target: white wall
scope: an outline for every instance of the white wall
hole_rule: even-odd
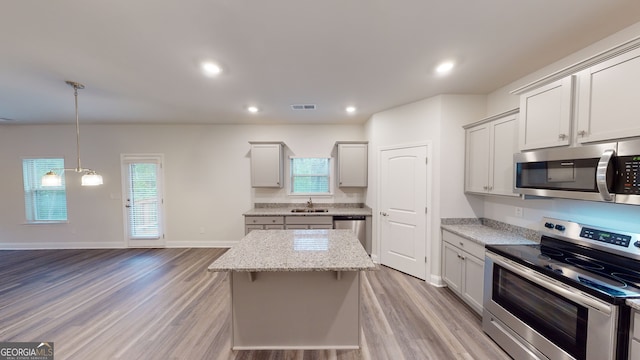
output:
[[[99,171],[103,176],[105,185],[94,188],[84,188],[79,185],[80,175],[67,172],[68,223],[51,225],[25,225],[21,158],[25,156],[64,156],[66,167],[75,167],[75,129],[73,125],[1,125],[0,130],[0,161],[3,171],[3,185],[0,189],[0,248],[109,247],[125,247],[121,189],[120,153],[162,153],[165,157],[165,188],[166,240],[168,246],[226,246],[241,238],[244,234],[242,213],[250,209],[254,202],[274,201],[279,202],[303,202],[307,199],[290,199],[283,190],[255,190],[250,187],[249,141],[267,140],[284,141],[294,155],[331,155],[335,140],[364,140],[364,128],[360,125],[297,125],[269,126],[235,125],[81,125],[81,153],[82,165]],[[319,202],[364,202],[364,191],[358,190],[345,193],[336,188],[336,196],[323,199]]]
[[[487,196],[484,205],[484,216],[496,220],[533,229],[538,229],[541,217],[549,216],[591,224],[639,232],[640,206],[618,205],[584,201],[555,199],[533,200],[507,199]],[[487,104],[488,114],[497,114],[519,106],[519,96],[508,94],[512,90],[532,82],[554,72],[562,69],[634,38],[640,36],[640,22],[629,27],[552,64],[547,66],[489,94]],[[515,206],[523,207],[524,213],[522,218],[515,217]]]
[[[367,203],[373,210],[374,229],[378,228],[379,213],[378,202],[378,158],[380,150],[385,147],[412,144],[429,144],[431,171],[426,181],[430,182],[431,194],[429,201],[429,217],[432,221],[427,223],[427,256],[430,260],[427,272],[427,280],[439,284],[440,264],[440,217],[475,217],[474,209],[481,209],[481,199],[468,199],[463,195],[464,173],[464,132],[462,125],[471,121],[477,121],[484,114],[486,100],[485,96],[465,95],[442,95],[390,109],[373,115],[366,124],[365,128],[370,145],[369,149],[370,161]],[[380,245],[377,231],[374,231],[373,244],[373,253],[379,254]]]

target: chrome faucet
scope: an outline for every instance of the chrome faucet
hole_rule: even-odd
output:
[[[313,208],[313,204],[314,205],[312,201],[311,196],[308,201],[306,203],[307,208]]]

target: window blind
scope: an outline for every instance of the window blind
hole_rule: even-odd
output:
[[[64,159],[58,158],[31,158],[29,159],[23,159],[23,175],[25,206],[25,215],[28,223],[45,222],[67,222],[67,210],[66,187],[64,173]],[[56,173],[61,176],[62,182],[60,186],[44,187],[41,184],[42,177],[50,170],[57,170]]]
[[[159,208],[158,185],[157,172],[158,174],[157,164],[153,163],[131,163],[129,166],[129,199],[128,203],[129,209],[129,234],[131,238],[145,239],[160,238]]]
[[[330,193],[330,158],[291,158],[290,166],[291,172],[291,194],[326,194]]]

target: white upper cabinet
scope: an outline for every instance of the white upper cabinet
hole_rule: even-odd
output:
[[[365,142],[337,142],[337,165],[338,169],[337,180],[338,187],[367,187],[368,183],[368,144]]]
[[[569,76],[520,95],[520,103],[519,150],[527,150],[570,145],[571,127],[574,80],[574,76]]]
[[[465,186],[465,191],[469,192],[484,193],[488,192],[489,170],[489,150],[490,146],[489,141],[489,124],[484,124],[466,129],[466,157]]]
[[[250,142],[251,146],[251,187],[266,187],[279,188],[283,187],[283,143],[279,142]]]
[[[501,195],[517,196],[513,191],[513,154],[518,152],[518,120],[517,109],[494,116],[477,123],[466,126],[465,183],[465,192]]]
[[[636,49],[600,63],[578,73],[578,110],[576,132],[576,141],[580,143],[619,139],[622,138],[640,136],[640,101],[638,97],[640,93],[640,49]]]

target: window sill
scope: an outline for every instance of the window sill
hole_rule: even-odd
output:
[[[43,221],[25,222],[21,224],[23,225],[52,225],[69,224],[69,223],[68,219],[67,221]]]

